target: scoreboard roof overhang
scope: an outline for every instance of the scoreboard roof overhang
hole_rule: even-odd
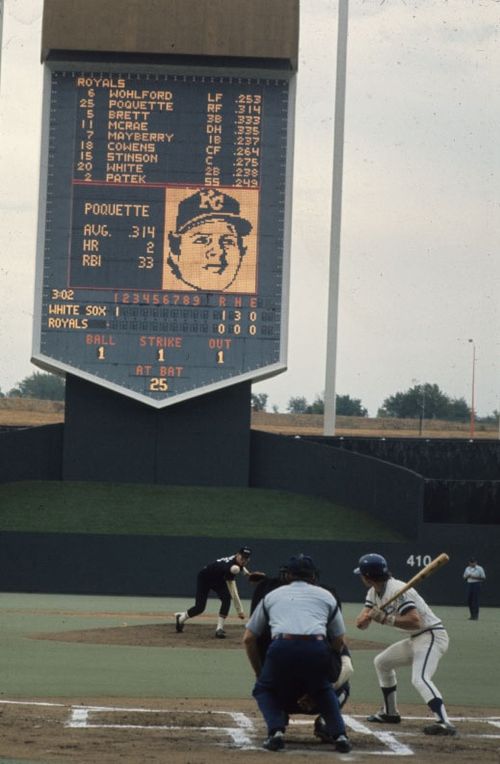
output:
[[[299,34],[299,0],[172,0],[72,0],[45,0],[42,27],[42,62],[58,51],[78,51],[82,60],[89,54],[110,53],[155,56],[198,56],[287,61],[293,71],[297,71]]]

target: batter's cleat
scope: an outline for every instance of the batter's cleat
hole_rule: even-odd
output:
[[[226,634],[224,630],[222,629],[217,629],[215,633],[215,637],[219,639],[224,639],[226,638]]]
[[[284,736],[282,731],[277,731],[266,739],[263,744],[263,748],[270,751],[277,752],[283,750],[285,746]]]
[[[182,633],[184,628],[184,623],[180,621],[180,616],[181,618],[182,613],[177,613],[175,614],[176,622],[176,632],[178,633]]]
[[[423,728],[424,734],[428,735],[441,736],[455,736],[457,732],[456,728],[450,724],[445,722],[435,722],[435,723],[428,725]]]
[[[333,741],[335,745],[335,750],[340,753],[348,753],[352,750],[352,746],[349,740],[345,734],[341,734],[334,738]]]
[[[378,712],[367,717],[367,721],[376,723],[389,724],[399,724],[401,721],[401,716],[398,714],[389,714],[382,712]]]

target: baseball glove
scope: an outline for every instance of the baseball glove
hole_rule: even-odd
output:
[[[267,577],[265,573],[260,571],[253,571],[255,572],[250,572],[248,575],[248,580],[251,582],[255,583],[259,582],[263,580]]]
[[[311,714],[317,712],[317,705],[313,698],[306,693],[297,700],[297,705],[302,713],[307,714]]]

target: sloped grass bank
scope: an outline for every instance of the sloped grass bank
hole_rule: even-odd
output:
[[[367,513],[341,506],[324,499],[279,491],[245,488],[215,488],[101,483],[28,481],[0,485],[0,531],[57,533],[219,537],[232,538],[293,539],[333,541],[404,541],[403,536],[386,527]]]

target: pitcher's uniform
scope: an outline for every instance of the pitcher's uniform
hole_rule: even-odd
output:
[[[176,623],[176,632],[183,633],[185,621],[204,612],[210,591],[214,591],[220,601],[220,605],[215,636],[219,638],[225,638],[224,623],[229,611],[232,598],[238,613],[238,617],[244,618],[243,611],[235,582],[235,574],[242,570],[247,572],[245,566],[251,555],[251,549],[243,545],[235,555],[219,558],[213,562],[208,564],[198,573],[197,578],[195,601],[194,605],[185,611],[175,613]]]
[[[195,599],[195,604],[187,610],[188,617],[192,618],[204,612],[206,606],[209,593],[212,589],[217,596],[221,603],[219,611],[219,615],[226,617],[229,612],[231,601],[231,596],[226,582],[235,580],[235,575],[231,573],[231,567],[237,564],[236,555],[219,558],[215,561],[205,566],[197,575],[197,583]]]

